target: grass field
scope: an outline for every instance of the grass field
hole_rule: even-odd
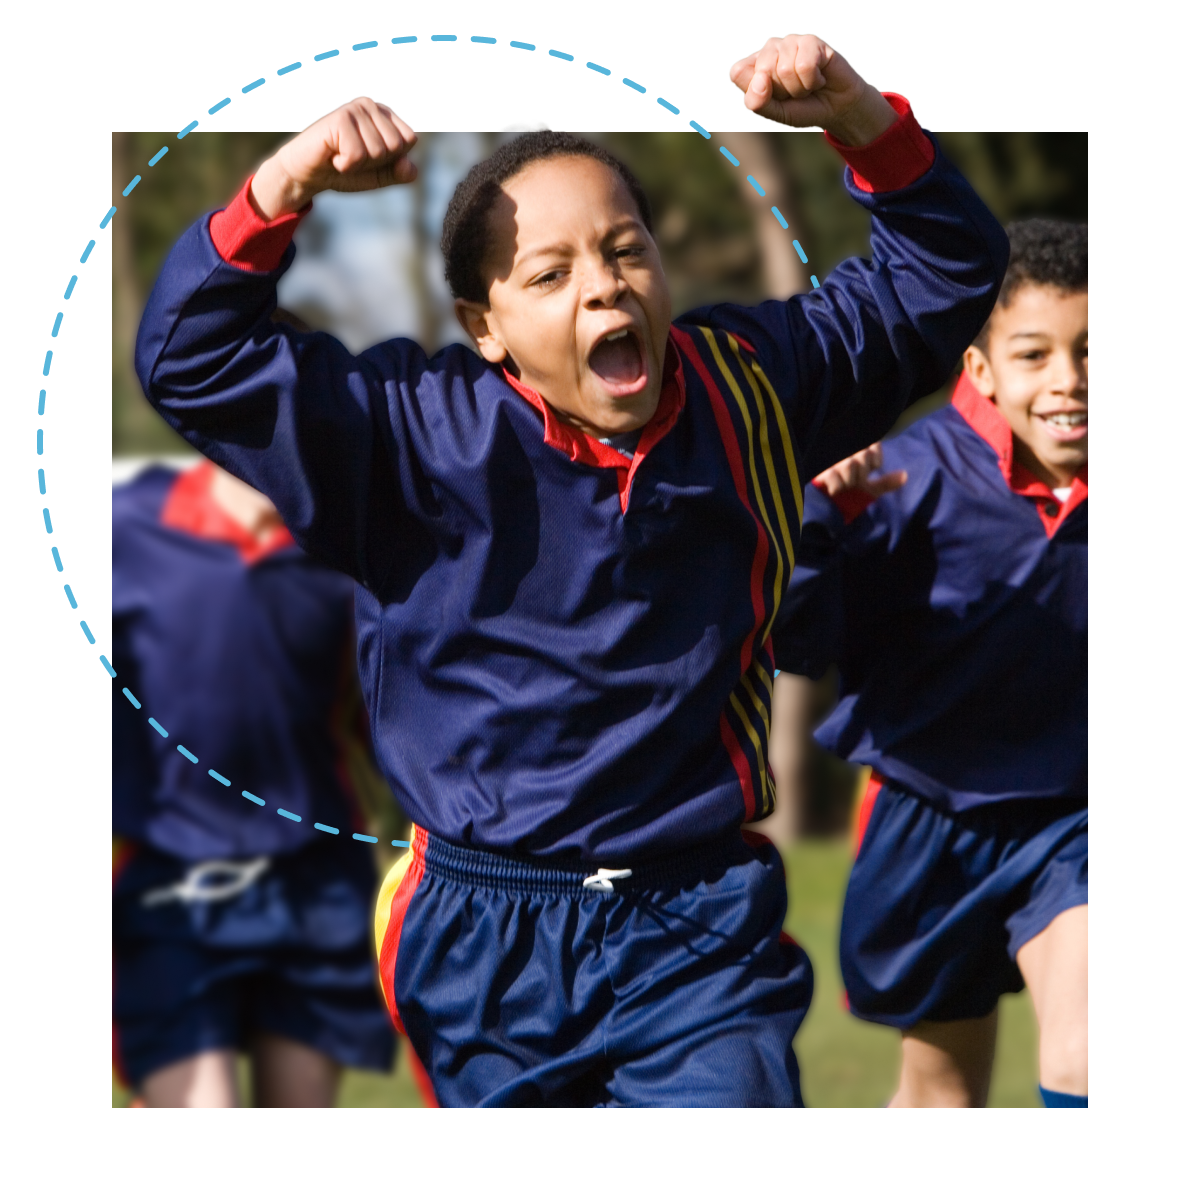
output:
[[[842,986],[837,963],[837,941],[841,902],[850,865],[849,847],[841,840],[802,843],[786,854],[789,885],[788,931],[806,948],[814,964],[816,979],[814,1000],[796,1043],[806,1104],[815,1107],[879,1107],[886,1103],[895,1084],[900,1039],[894,1031],[855,1020],[842,1007]],[[1027,993],[1002,999],[996,1062],[990,1097],[992,1107],[1037,1107],[1036,1087],[1036,1029]],[[344,1107],[418,1107],[422,1102],[403,1054],[391,1076],[351,1071],[345,1077],[338,1104]],[[124,1106],[128,1098],[114,1085],[113,1106]]]

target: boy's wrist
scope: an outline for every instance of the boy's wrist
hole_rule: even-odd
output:
[[[874,193],[898,190],[916,181],[932,166],[936,155],[933,144],[917,122],[906,98],[895,93],[877,93],[893,113],[893,120],[876,138],[865,144],[856,146],[842,141],[828,129],[824,136],[852,170],[854,184],[863,192]]]
[[[853,148],[866,146],[884,134],[898,118],[896,112],[880,92],[871,85],[866,85],[860,98],[826,127],[826,132],[839,144]]]
[[[281,261],[297,225],[311,207],[311,202],[298,212],[285,213],[269,221],[253,197],[253,177],[245,184],[231,203],[224,209],[213,214],[209,224],[209,233],[215,249],[224,261],[240,269],[262,273],[275,270]]]
[[[249,198],[263,220],[271,221],[279,217],[299,212],[312,202],[312,196],[288,174],[274,156],[262,164],[251,180]]]

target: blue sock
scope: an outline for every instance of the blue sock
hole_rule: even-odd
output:
[[[1088,1095],[1080,1096],[1062,1092],[1052,1091],[1039,1085],[1039,1092],[1046,1108],[1088,1107]]]

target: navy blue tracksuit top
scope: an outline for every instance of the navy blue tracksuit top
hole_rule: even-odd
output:
[[[356,761],[369,762],[369,742],[353,661],[353,583],[302,553],[284,529],[260,544],[219,509],[209,495],[210,463],[181,473],[154,467],[113,491],[113,659],[120,687],[113,692],[113,833],[187,861],[289,854],[326,835],[313,828],[316,821],[341,830],[344,839],[364,825],[354,781]],[[264,802],[258,807],[241,795],[244,788]],[[195,767],[177,746],[201,759]],[[230,786],[208,775],[211,766]]]
[[[816,732],[816,740],[840,757],[869,766],[940,809],[956,811],[1009,800],[1087,801],[1087,469],[1063,500],[1014,460],[1012,431],[997,410],[962,377],[950,405],[883,443],[883,471],[907,470],[907,483],[863,508],[865,493],[844,492],[834,501],[813,485],[807,489],[804,525],[796,566],[774,633],[777,664],[781,669],[819,677],[833,661],[840,667],[840,701]]]
[[[571,430],[467,347],[451,346],[429,358],[412,340],[394,339],[352,356],[335,338],[272,323],[276,282],[295,254],[290,245],[275,270],[245,269],[218,252],[206,216],[184,234],[166,261],[142,318],[135,363],[146,394],[165,419],[206,455],[273,499],[302,548],[358,580],[359,668],[380,766],[415,823],[456,844],[577,862],[626,865],[703,843],[771,810],[773,788],[765,762],[773,664],[770,634],[800,543],[803,481],[883,434],[903,408],[943,383],[991,310],[1008,257],[1004,232],[956,169],[933,149],[903,185],[872,192],[862,152],[846,186],[872,217],[872,259],[845,261],[811,294],[752,307],[717,304],[675,321],[662,402],[634,462]],[[929,146],[908,113],[878,143],[902,138]]]

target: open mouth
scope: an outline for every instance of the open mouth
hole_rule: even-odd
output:
[[[1051,436],[1060,441],[1070,441],[1080,439],[1088,434],[1088,410],[1077,411],[1052,413],[1044,415],[1039,415],[1039,419],[1044,425]]]
[[[609,393],[615,396],[621,396],[633,394],[643,389],[648,381],[644,352],[635,330],[630,327],[604,336],[593,348],[588,359],[588,365]]]

